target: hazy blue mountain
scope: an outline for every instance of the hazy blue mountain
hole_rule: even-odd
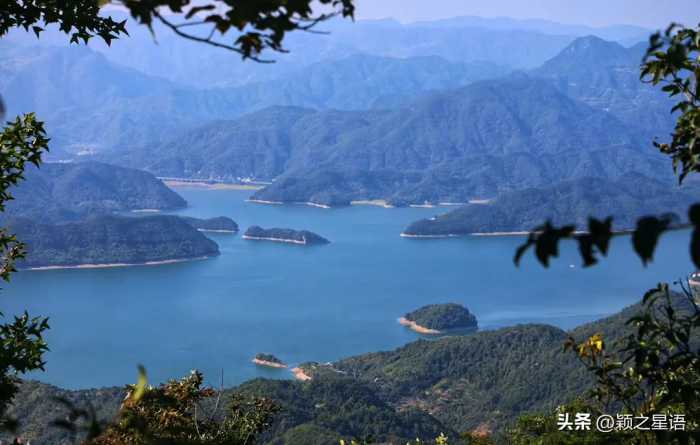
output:
[[[195,228],[177,216],[160,216],[144,217],[99,216],[80,221],[52,225],[23,218],[11,219],[7,223],[11,231],[27,245],[27,257],[19,263],[19,267],[73,266],[84,264],[138,264],[157,261],[184,260],[218,255],[219,251],[217,244],[203,235]]]
[[[4,69],[0,71],[0,91],[8,108],[8,116],[29,112],[36,112],[40,118],[46,122],[53,149],[51,154],[55,159],[57,151],[66,153],[92,152],[110,144],[152,140],[159,135],[171,133],[190,120],[177,113],[163,114],[162,98],[177,94],[177,86],[168,81],[143,74],[133,69],[112,63],[101,54],[88,48],[75,45],[68,47],[37,46],[17,47],[6,44],[0,46],[0,56],[3,60]]]
[[[7,204],[3,217],[26,217],[38,221],[48,221],[75,220],[91,214],[117,212],[146,209],[159,210],[168,210],[186,207],[186,201],[151,174],[143,171],[94,162],[82,163],[43,163],[40,168],[30,167],[25,174],[26,179],[17,186],[11,189],[15,199]]]
[[[21,49],[4,46],[0,46],[0,55],[6,64],[0,77],[0,88],[7,103],[9,112],[15,113],[34,111],[42,115],[78,108],[97,108],[116,98],[127,98],[145,96],[157,96],[172,90],[175,85],[165,80],[145,75],[133,69],[111,63],[101,54],[84,47],[74,45],[70,47],[49,47],[33,46]]]
[[[132,153],[131,163],[145,167],[158,175],[231,179],[249,177],[276,181],[255,195],[256,200],[345,204],[354,199],[388,199],[397,204],[431,202],[463,202],[475,198],[491,198],[505,191],[541,186],[567,179],[598,177],[613,179],[629,171],[655,175],[661,160],[636,133],[609,114],[568,98],[546,81],[520,75],[502,80],[479,82],[464,88],[430,96],[397,110],[360,112],[318,111],[295,108],[275,108],[245,116],[237,120],[212,123],[195,131],[182,134],[172,141],[150,151]]]
[[[625,123],[637,127],[640,135],[650,140],[654,137],[664,137],[673,130],[674,121],[670,111],[674,103],[661,89],[640,81],[640,66],[647,47],[647,43],[641,43],[630,48],[626,48],[617,43],[603,40],[593,35],[577,39],[555,57],[549,60],[539,68],[533,71],[533,75],[549,79],[564,93],[593,107],[608,112]]]
[[[60,151],[87,154],[110,148],[118,150],[162,143],[179,130],[215,119],[230,119],[274,105],[290,105],[321,109],[366,109],[374,107],[395,107],[428,92],[467,85],[472,82],[505,74],[507,69],[488,63],[453,63],[437,57],[421,57],[401,59],[363,55],[354,55],[340,60],[317,63],[273,81],[259,82],[236,88],[198,89],[179,86],[163,79],[145,75],[108,61],[102,54],[84,47],[29,47],[24,51],[5,45],[0,47],[0,54],[7,62],[0,74],[0,89],[12,113],[34,111],[46,121],[52,138],[52,146]]]
[[[578,35],[576,34],[545,33],[528,25],[516,26],[506,29],[489,28],[468,23],[461,26],[437,26],[423,23],[402,25],[391,21],[350,21],[337,19],[320,25],[319,29],[329,34],[292,33],[284,43],[292,54],[267,54],[276,64],[259,64],[241,61],[239,55],[219,49],[207,47],[178,37],[158,24],[154,24],[156,45],[153,37],[145,27],[130,23],[126,26],[131,36],[114,42],[109,48],[97,41],[91,43],[91,47],[102,52],[112,61],[154,76],[195,87],[211,87],[236,86],[283,77],[316,62],[342,59],[358,53],[400,58],[411,57],[438,56],[453,62],[488,62],[515,68],[534,68],[555,55]],[[66,45],[66,37],[51,29],[42,36],[41,44]],[[33,34],[15,31],[8,38],[8,42],[16,44],[35,43]],[[119,20],[127,17],[120,12],[111,12]]]
[[[499,17],[487,18],[475,16],[463,16],[426,22],[420,22],[412,24],[427,27],[477,27],[494,30],[522,30],[539,32],[544,34],[578,36],[587,36],[592,35],[608,40],[633,45],[648,39],[653,30],[633,25],[615,25],[600,27],[593,27],[584,25],[566,24],[540,19],[516,19],[505,17]]]
[[[430,236],[460,236],[476,233],[530,231],[550,219],[555,225],[574,224],[581,230],[587,230],[589,215],[601,219],[612,216],[614,229],[618,230],[634,228],[639,217],[669,212],[675,213],[681,220],[686,220],[688,208],[698,200],[700,189],[695,185],[688,184],[681,188],[636,174],[629,174],[614,181],[598,178],[586,178],[562,182],[548,187],[527,189],[504,194],[488,204],[471,204],[431,218],[414,222],[402,232],[407,235]]]

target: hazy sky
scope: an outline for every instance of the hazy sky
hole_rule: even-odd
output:
[[[361,19],[374,19],[391,17],[403,22],[426,20],[468,15],[488,17],[503,16],[517,18],[540,18],[565,23],[601,26],[613,24],[631,24],[655,28],[663,27],[672,21],[693,25],[700,22],[700,0],[429,0],[358,0],[357,16]]]

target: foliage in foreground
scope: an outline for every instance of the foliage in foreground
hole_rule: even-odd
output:
[[[618,443],[641,444],[685,444],[700,443],[700,333],[700,310],[692,293],[685,288],[685,300],[673,300],[668,286],[663,284],[644,295],[644,311],[629,319],[626,324],[634,329],[633,333],[618,339],[614,347],[609,349],[600,333],[578,342],[571,336],[565,345],[596,379],[596,386],[577,401],[557,408],[553,413],[524,415],[519,417],[516,426],[508,432],[512,444],[611,444]],[[683,430],[625,429],[604,433],[595,430],[595,423],[589,431],[562,431],[557,422],[559,415],[573,416],[577,413],[590,413],[594,419],[603,414],[626,416],[631,419],[654,419],[656,415],[664,418],[680,414],[684,416]]]
[[[43,353],[49,350],[42,334],[49,328],[47,318],[32,318],[26,312],[22,315],[14,318],[13,322],[0,325],[0,421],[5,428],[12,430],[16,425],[16,420],[6,418],[6,411],[10,402],[18,390],[19,375],[31,371],[44,369]],[[8,189],[22,180],[25,166],[29,164],[39,165],[42,153],[46,151],[48,143],[42,123],[36,120],[34,114],[28,114],[9,122],[0,134],[0,212],[4,209],[5,203],[13,198]],[[15,262],[25,257],[24,245],[5,229],[0,229],[0,278],[5,281],[9,281],[11,273],[15,271]]]
[[[310,31],[316,24],[335,16],[354,17],[354,0],[304,0],[298,1],[276,0],[261,2],[254,2],[238,0],[215,0],[200,2],[189,0],[72,0],[61,2],[41,0],[26,0],[22,1],[6,1],[0,11],[0,37],[11,29],[19,27],[33,31],[38,37],[46,25],[57,24],[60,30],[69,36],[72,43],[87,42],[96,35],[109,45],[114,40],[127,35],[126,21],[117,22],[112,17],[100,15],[100,7],[107,5],[116,5],[127,10],[133,18],[153,31],[153,23],[159,22],[180,37],[238,53],[244,58],[258,59],[260,53],[267,49],[284,53],[283,41],[287,33],[299,30]],[[229,41],[221,39],[231,30],[237,30],[237,36]],[[324,13],[315,12],[320,6],[325,8]]]
[[[103,429],[96,420],[90,418],[83,428],[87,434],[86,445],[147,445],[158,444],[181,445],[243,445],[255,443],[257,438],[269,425],[278,408],[273,402],[265,398],[249,398],[236,394],[230,395],[226,408],[220,411],[222,393],[203,386],[203,375],[195,371],[180,380],[172,380],[155,388],[147,385],[143,370],[138,383],[127,387],[127,396],[123,402],[116,420]],[[64,422],[64,427],[77,431],[75,422]]]

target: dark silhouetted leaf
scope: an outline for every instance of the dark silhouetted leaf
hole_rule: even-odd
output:
[[[646,217],[640,219],[637,223],[637,227],[632,236],[633,247],[645,266],[653,259],[653,255],[657,245],[660,235],[669,228],[670,220],[666,217],[659,218],[655,217]]]

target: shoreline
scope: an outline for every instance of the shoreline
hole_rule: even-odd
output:
[[[245,202],[253,203],[257,204],[274,205],[283,205],[286,203],[275,201],[271,201],[252,199],[246,199]]]
[[[523,231],[514,231],[512,232],[480,232],[470,233],[469,236],[485,237],[492,236],[528,236],[531,232]]]
[[[302,205],[326,209],[330,209],[354,206],[371,206],[389,209],[402,208],[389,204],[385,199],[363,200],[356,200],[350,201],[348,205],[331,206],[331,205],[317,203],[309,201],[305,202],[299,201],[289,202],[254,199],[247,199],[246,202],[271,205]],[[472,204],[479,205],[488,204],[489,200],[474,200],[467,203],[458,203],[442,202],[435,204],[430,203],[426,204],[409,204],[404,207],[408,208],[422,208],[427,209],[442,208],[459,207]]]
[[[18,269],[21,271],[44,271],[53,270],[76,269],[100,269],[117,268],[143,266],[155,266],[188,262],[201,261],[211,258],[211,256],[205,256],[201,257],[153,261],[138,263],[89,263],[74,265],[48,266],[42,266]]]
[[[448,234],[442,235],[425,235],[409,234],[402,232],[399,237],[405,238],[426,239],[441,239],[452,238],[463,237],[467,235]]]
[[[324,204],[320,204],[312,202],[305,202],[303,203],[292,203],[295,204],[300,204],[309,206],[314,207],[325,209],[331,209],[331,206],[326,205]]]
[[[328,205],[318,203],[310,202],[290,202],[272,201],[253,199],[247,199],[246,202],[257,204],[272,205],[300,205],[307,206],[324,209],[331,209],[332,207]]]
[[[283,363],[278,363],[254,358],[252,361],[255,365],[272,368],[279,369],[285,369],[289,366]]]
[[[299,367],[296,367],[291,369],[291,371],[296,379],[302,381],[308,381],[312,380],[312,377],[305,373],[303,369]]]
[[[385,200],[379,199],[374,200],[359,200],[351,201],[350,204],[352,206],[362,206],[362,205],[379,207],[389,209],[397,207],[391,205]]]
[[[465,234],[450,234],[430,235],[410,234],[403,232],[399,235],[404,238],[427,239],[465,238],[468,237],[519,237],[528,236],[533,232],[525,231],[496,231],[494,232],[473,232]],[[631,229],[612,230],[612,234],[629,234],[633,232]],[[577,230],[572,233],[575,235],[583,235],[588,233],[587,231]]]
[[[200,232],[201,232],[229,234],[235,234],[239,232],[235,230],[234,230],[214,229],[195,229]]]
[[[514,231],[512,232],[474,232],[466,234],[449,234],[431,235],[409,234],[403,232],[399,235],[404,238],[427,239],[440,239],[455,238],[478,237],[504,237],[529,236],[531,232],[523,231]]]
[[[264,237],[257,237],[246,235],[242,235],[242,239],[246,240],[259,241],[268,241],[272,242],[292,244],[299,245],[308,245],[308,243],[304,241],[293,240],[280,238]]]
[[[409,320],[404,317],[399,317],[398,321],[401,325],[409,328],[418,333],[428,335],[438,335],[443,333],[438,330],[428,328],[420,325],[413,321]]]
[[[203,181],[190,181],[166,180],[162,180],[165,185],[171,188],[192,188],[210,190],[230,190],[251,191],[255,191],[263,189],[264,185],[250,184],[211,183]]]

